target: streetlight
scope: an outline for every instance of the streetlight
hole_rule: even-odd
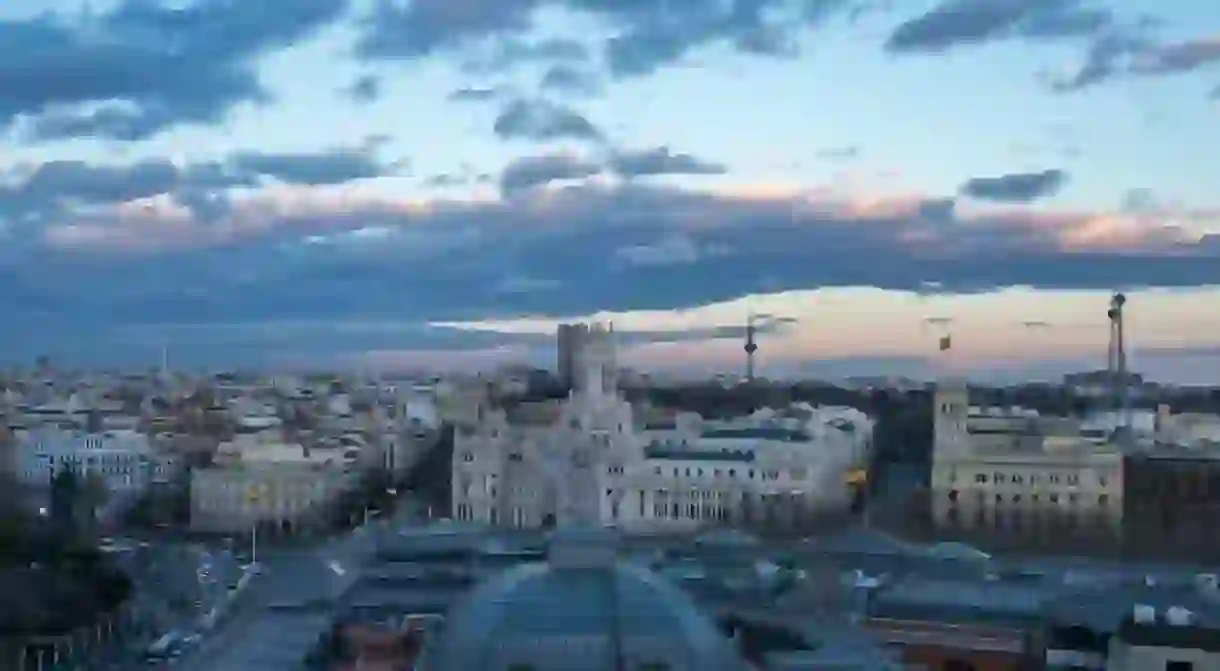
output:
[[[257,564],[257,528],[259,519],[259,515],[255,514],[252,522],[251,533],[251,564]],[[251,486],[247,493],[247,500],[252,504],[259,502],[265,492],[266,484],[262,484]]]

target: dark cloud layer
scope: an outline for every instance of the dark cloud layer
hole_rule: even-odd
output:
[[[139,140],[181,123],[218,124],[236,104],[264,102],[269,97],[253,68],[259,56],[294,44],[347,11],[347,0],[303,0],[284,4],[271,13],[261,3],[234,3],[227,0],[205,0],[177,9],[139,0],[125,0],[112,10],[84,21],[51,15],[29,20],[0,21],[0,129],[14,126],[29,141],[91,136],[121,140]]]
[[[1067,175],[1063,170],[1051,169],[1032,173],[1015,173],[992,177],[979,177],[968,180],[960,189],[961,194],[978,199],[1009,203],[1027,203],[1054,195],[1063,187],[1067,180]]]
[[[268,181],[311,186],[332,185],[385,175],[394,171],[394,166],[380,161],[374,154],[375,142],[361,147],[306,153],[237,152],[220,161],[179,164],[166,160],[148,160],[126,165],[97,165],[75,160],[47,161],[18,179],[0,180],[0,222],[44,224],[66,215],[81,214],[80,208],[133,201],[167,194],[202,218],[212,221],[228,213],[230,189],[240,187],[255,187]]]
[[[620,152],[597,162],[543,158],[512,165],[501,177],[510,196],[502,201],[437,201],[425,207],[383,200],[318,199],[303,190],[289,209],[269,201],[238,201],[188,220],[155,212],[108,211],[107,204],[162,193],[178,198],[263,175],[303,184],[358,177],[374,169],[357,159],[238,154],[217,165],[180,166],[152,163],[123,167],[52,163],[7,188],[19,197],[3,199],[77,214],[18,229],[23,238],[0,253],[0,310],[23,317],[0,338],[12,356],[29,358],[48,346],[45,333],[57,333],[57,348],[83,356],[129,348],[128,354],[156,352],[150,345],[108,334],[140,329],[149,334],[173,324],[248,324],[453,321],[529,314],[565,316],[608,310],[685,308],[763,291],[861,285],[913,291],[934,280],[946,293],[1014,286],[1111,289],[1115,286],[1192,286],[1220,283],[1220,244],[1186,239],[1161,216],[1032,212],[962,216],[947,198],[866,199],[715,194],[630,181],[616,187],[585,184],[542,191],[527,186],[616,168],[646,174],[705,162],[663,150]],[[224,345],[235,359],[269,353],[264,340],[246,345]],[[356,340],[327,336],[319,347],[346,347]],[[505,287],[535,287],[539,290],[507,291]],[[367,337],[364,348],[382,343]]]

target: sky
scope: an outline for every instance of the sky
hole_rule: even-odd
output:
[[[165,353],[181,366],[485,367],[516,361],[553,366],[553,328],[561,320],[613,320],[624,362],[639,369],[701,374],[742,371],[741,335],[750,313],[760,326],[759,368],[767,376],[934,375],[946,370],[1011,379],[1104,367],[1110,293],[1124,291],[1132,365],[1155,379],[1193,384],[1220,380],[1220,151],[1220,6],[1209,0],[283,0],[265,3],[228,0],[10,0],[0,5],[0,304],[0,360],[20,366],[43,354],[71,366],[155,366]],[[955,343],[948,355],[935,351],[943,334]]]

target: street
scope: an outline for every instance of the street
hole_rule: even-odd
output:
[[[391,518],[376,518],[344,535],[327,539],[312,547],[259,548],[259,571],[249,581],[249,585],[209,631],[197,631],[199,638],[195,644],[183,648],[179,657],[167,665],[176,671],[219,671],[224,668],[224,658],[247,645],[250,632],[265,614],[268,607],[277,604],[298,604],[316,601],[328,601],[342,595],[359,576],[363,566],[376,549],[376,535],[409,524],[418,517],[418,508],[404,501]],[[135,665],[120,668],[140,668]]]
[[[107,538],[101,543],[117,565],[133,579],[132,617],[112,644],[92,655],[88,669],[127,668],[143,658],[143,653],[153,641],[170,631],[182,632],[184,636],[206,625],[209,613],[219,610],[243,574],[243,565],[236,552],[221,543],[213,545],[194,543],[174,539],[146,540]]]

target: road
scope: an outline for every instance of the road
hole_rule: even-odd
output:
[[[120,635],[113,644],[92,654],[88,669],[122,668],[162,633],[176,629],[189,629],[223,600],[230,585],[236,582],[241,573],[241,567],[233,553],[222,547],[213,547],[171,539],[150,539],[108,538],[102,540],[116,565],[132,578],[134,590],[130,609],[133,617],[119,630]]]
[[[172,664],[173,671],[219,671],[225,653],[243,646],[247,633],[271,605],[333,599],[342,595],[359,576],[363,566],[375,550],[377,535],[411,523],[418,518],[418,507],[403,503],[392,518],[383,520],[375,519],[347,534],[327,540],[322,545],[309,548],[268,549],[259,553],[261,571],[251,581],[246,591],[213,630],[204,635],[201,641]]]

